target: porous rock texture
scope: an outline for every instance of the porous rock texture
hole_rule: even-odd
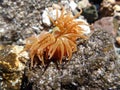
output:
[[[23,74],[24,72],[25,64],[27,61],[26,57],[25,59],[25,54],[26,56],[28,55],[26,52],[26,55],[25,52],[23,56],[23,54],[19,54],[21,53],[19,52],[23,50],[23,46],[9,46],[11,45],[6,46],[0,45],[0,90],[20,90],[22,81]]]
[[[22,90],[66,90],[104,90],[113,89],[111,90],[117,89],[117,85],[119,85],[120,84],[119,79],[120,81],[119,72],[119,67],[116,62],[118,62],[117,61],[114,48],[113,45],[113,36],[103,30],[95,30],[88,40],[84,41],[82,40],[78,40],[78,50],[77,52],[73,54],[72,60],[69,61],[69,62],[61,64],[62,65],[56,65],[56,64],[52,62],[47,66],[49,67],[45,68],[39,65],[31,69],[30,67],[29,69],[29,64],[28,62],[28,66],[25,70],[25,73],[22,86]]]
[[[77,52],[73,54],[72,60],[69,61],[60,65],[56,65],[56,64],[52,62],[45,69],[43,66],[39,65],[34,67],[35,68],[30,68],[30,60],[28,63],[25,70],[20,71],[20,74],[17,72],[8,75],[5,71],[6,70],[0,70],[0,86],[0,90],[13,90],[16,89],[16,90],[20,89],[20,84],[21,86],[21,90],[105,90],[109,89],[114,90],[119,90],[120,84],[120,62],[116,57],[113,43],[114,43],[112,35],[102,30],[97,29],[93,33],[88,40],[84,41],[85,40],[78,40],[78,50]],[[41,15],[44,9],[47,7],[52,5],[52,1],[56,2],[61,1],[69,1],[67,0],[0,0],[0,44],[6,44],[4,45],[13,44],[22,45],[24,44],[23,40],[30,36],[34,34],[39,34],[42,30],[46,30],[46,28],[50,28],[42,25],[41,19]],[[11,80],[13,84],[17,84],[18,83],[14,83],[14,79],[18,80],[19,78],[18,86],[16,85],[11,89]],[[1,77],[5,77],[4,81]],[[2,50],[0,56],[2,57]],[[74,0],[77,2],[80,0]],[[9,54],[5,54],[8,55],[9,57]]]
[[[49,1],[51,0],[0,0],[1,1],[0,4],[0,44],[18,44],[20,45],[24,43],[22,41],[27,37],[31,36],[31,35],[36,33],[39,34],[43,27],[40,25],[42,24],[41,19],[42,10],[46,8],[45,7],[53,5],[51,4],[53,3]]]

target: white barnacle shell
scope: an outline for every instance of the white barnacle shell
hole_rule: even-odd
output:
[[[78,25],[84,30],[84,34],[89,34],[91,32],[90,27],[86,20],[79,18],[74,20],[76,21],[80,21],[84,23],[85,24]]]
[[[43,24],[47,25],[48,26],[52,25],[51,24],[50,18],[49,17],[50,17],[54,20],[56,20],[59,16],[60,18],[61,11],[56,9],[50,9],[46,8],[43,12],[42,16],[42,20]],[[50,16],[48,16],[48,15],[49,15]]]
[[[77,6],[77,4],[73,1],[75,0],[70,0],[70,1],[69,5],[73,12],[76,8]]]
[[[48,16],[48,14],[46,10],[44,10],[42,16],[42,20],[43,24],[47,25],[48,26],[52,25],[51,24],[50,20]]]

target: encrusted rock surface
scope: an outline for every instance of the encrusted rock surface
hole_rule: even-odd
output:
[[[25,70],[25,77],[23,81],[22,90],[65,90],[104,90],[111,89],[113,90],[117,88],[117,84],[118,86],[120,84],[119,80],[120,80],[118,68],[117,61],[114,48],[113,45],[113,37],[108,33],[103,30],[95,30],[90,39],[85,41],[81,40],[78,40],[78,51],[73,55],[72,60],[64,64],[60,65],[56,65],[55,63],[51,62],[49,66],[46,68],[45,68],[41,66],[37,66],[31,69],[28,66]]]
[[[25,70],[24,71],[25,63],[23,58],[21,59],[17,57],[18,55],[15,50],[15,47],[12,53],[11,50],[14,46],[0,47],[0,90],[56,90],[109,90],[119,90],[120,84],[120,47],[117,48],[117,57],[116,57],[113,42],[114,44],[112,35],[106,32],[105,33],[105,28],[103,26],[102,30],[95,30],[93,34],[91,35],[90,39],[85,41],[79,40],[78,41],[78,50],[73,56],[71,61],[63,64],[64,65],[56,65],[55,63],[51,62],[49,66],[45,68],[42,66],[35,66],[34,68],[30,68],[29,66],[30,62],[28,62],[28,63]],[[75,1],[76,5],[78,5],[77,8],[70,7],[76,10],[71,11],[74,13],[74,14],[78,12],[80,8],[84,8],[87,11],[89,8],[89,11],[85,13],[89,14],[89,15],[85,17],[89,20],[87,21],[93,22],[97,19],[101,18],[104,16],[110,16],[115,15],[116,18],[120,20],[119,7],[119,0],[116,0],[116,4],[118,4],[118,6],[114,6],[114,4],[110,3],[103,3],[111,0],[103,0],[102,5],[101,4],[101,0],[86,0],[91,2],[86,3],[86,6],[80,6],[81,4],[77,2],[86,1],[84,0],[0,0],[0,44],[4,45],[13,44],[21,45],[25,44],[23,40],[30,36],[34,34],[38,34],[43,30],[47,30],[51,28],[44,25],[42,25],[42,17],[43,10],[49,6],[53,6],[52,5],[53,2],[58,4],[59,1],[59,5],[64,5],[69,11],[69,7],[70,1]],[[120,30],[117,32],[119,37],[119,34]],[[90,6],[93,5],[93,6],[91,10]],[[111,28],[109,28],[112,32]],[[105,20],[106,21],[109,19]]]
[[[27,59],[25,58],[27,55],[28,54],[24,52],[24,54],[19,54],[22,49],[23,51],[23,46],[0,46],[0,90],[20,90],[22,79],[25,66],[25,64]]]
[[[114,12],[114,8],[113,7],[115,2],[113,1],[115,0],[103,0],[101,4],[100,11],[100,17],[113,16]]]

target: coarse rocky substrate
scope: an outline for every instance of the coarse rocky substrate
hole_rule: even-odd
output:
[[[119,77],[119,67],[116,62],[117,62],[117,60],[113,44],[113,36],[103,30],[95,30],[88,40],[84,41],[82,40],[78,40],[78,51],[75,53],[74,54],[72,58],[73,59],[68,62],[60,65],[56,65],[55,63],[51,62],[47,68],[45,68],[41,66],[40,65],[33,68],[30,68],[28,63],[27,67],[25,70],[25,72],[23,82],[21,88],[21,90],[65,90],[106,90],[110,89],[113,90],[117,90],[119,83],[120,78]]]

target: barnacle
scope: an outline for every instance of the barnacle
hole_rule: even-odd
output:
[[[77,15],[73,16],[71,12],[67,13],[65,13],[64,7],[61,12],[61,14],[58,18],[58,10],[56,10],[56,20],[54,20],[49,16],[50,19],[53,24],[54,27],[52,32],[50,33],[51,32],[42,31],[40,35],[36,36],[31,36],[33,37],[28,38],[26,43],[25,50],[28,50],[31,60],[31,66],[33,66],[34,57],[37,56],[44,66],[45,64],[45,60],[52,60],[53,58],[62,63],[63,58],[67,59],[65,60],[70,60],[73,52],[77,51],[77,46],[76,41],[79,37],[80,38],[86,39],[86,36],[84,34],[84,30],[78,25],[84,24],[86,24],[85,23],[81,21],[77,21],[75,20],[81,13],[80,11]]]

